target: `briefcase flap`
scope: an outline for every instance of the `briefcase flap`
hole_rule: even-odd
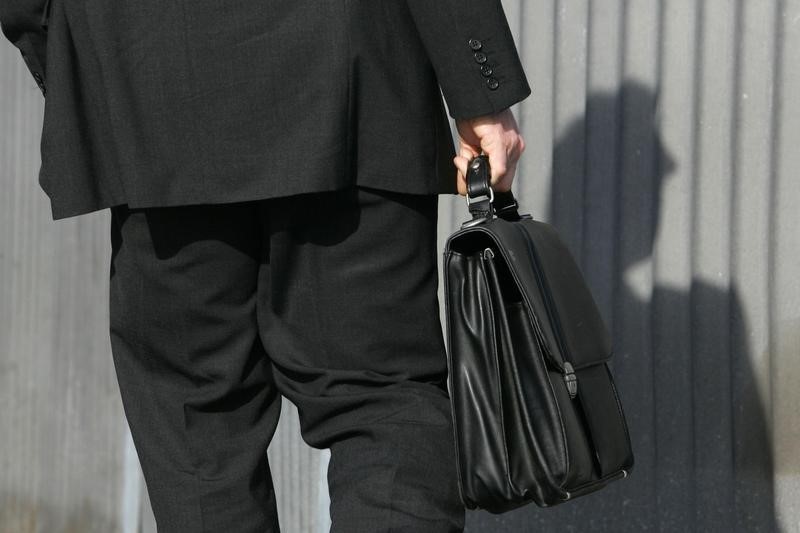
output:
[[[553,226],[543,222],[527,219],[508,221],[501,218],[495,218],[481,224],[459,230],[448,239],[447,248],[458,253],[476,253],[489,246],[503,258],[518,288],[524,292],[524,299],[532,309],[545,344],[546,356],[563,369],[563,361],[569,361],[575,370],[608,360],[612,353],[612,342],[593,297],[575,260]]]

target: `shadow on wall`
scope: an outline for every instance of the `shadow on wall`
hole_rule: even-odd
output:
[[[554,223],[578,259],[614,335],[615,353],[611,363],[631,433],[635,462],[631,476],[572,502],[544,510],[532,504],[505,515],[468,512],[467,531],[540,532],[767,532],[777,531],[773,497],[773,461],[764,410],[756,389],[748,343],[746,318],[735,290],[695,280],[687,287],[649,285],[650,261],[660,220],[661,188],[678,165],[662,144],[656,124],[656,95],[649,87],[630,81],[617,93],[594,93],[588,99],[586,116],[572,122],[554,148],[549,222]]]

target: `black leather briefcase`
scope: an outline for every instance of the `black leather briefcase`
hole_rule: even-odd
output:
[[[612,354],[611,339],[576,262],[552,226],[518,213],[512,193],[495,193],[489,186],[488,157],[481,155],[470,161],[467,202],[473,217],[447,239],[444,255],[444,285],[449,377],[448,384],[452,404],[461,497],[466,507],[501,513],[531,502],[545,508],[600,489],[611,481],[628,476],[634,461],[625,418],[608,363]]]

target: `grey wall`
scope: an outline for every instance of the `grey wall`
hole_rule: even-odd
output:
[[[527,146],[514,188],[525,211],[555,224],[579,260],[615,338],[613,367],[632,434],[636,464],[631,477],[566,505],[548,509],[531,506],[501,516],[470,511],[467,531],[703,531],[800,531],[800,283],[797,276],[800,257],[800,149],[800,108],[795,100],[800,91],[800,0],[560,0],[556,1],[508,0],[504,1],[534,93],[516,109]],[[15,49],[0,45],[0,421],[0,532],[155,531],[120,405],[107,340],[108,213],[104,212],[57,222],[49,221],[49,205],[37,183],[42,97]],[[286,532],[327,531],[326,454],[308,449],[299,438],[295,413],[288,404],[270,452]],[[441,198],[441,242],[466,216],[462,198]]]

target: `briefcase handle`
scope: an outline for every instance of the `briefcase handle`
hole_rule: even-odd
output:
[[[488,155],[482,153],[469,161],[467,176],[467,191],[466,200],[468,209],[473,218],[464,224],[473,225],[497,216],[510,221],[521,220],[518,211],[519,206],[511,190],[504,192],[495,192],[490,185],[491,174]]]

